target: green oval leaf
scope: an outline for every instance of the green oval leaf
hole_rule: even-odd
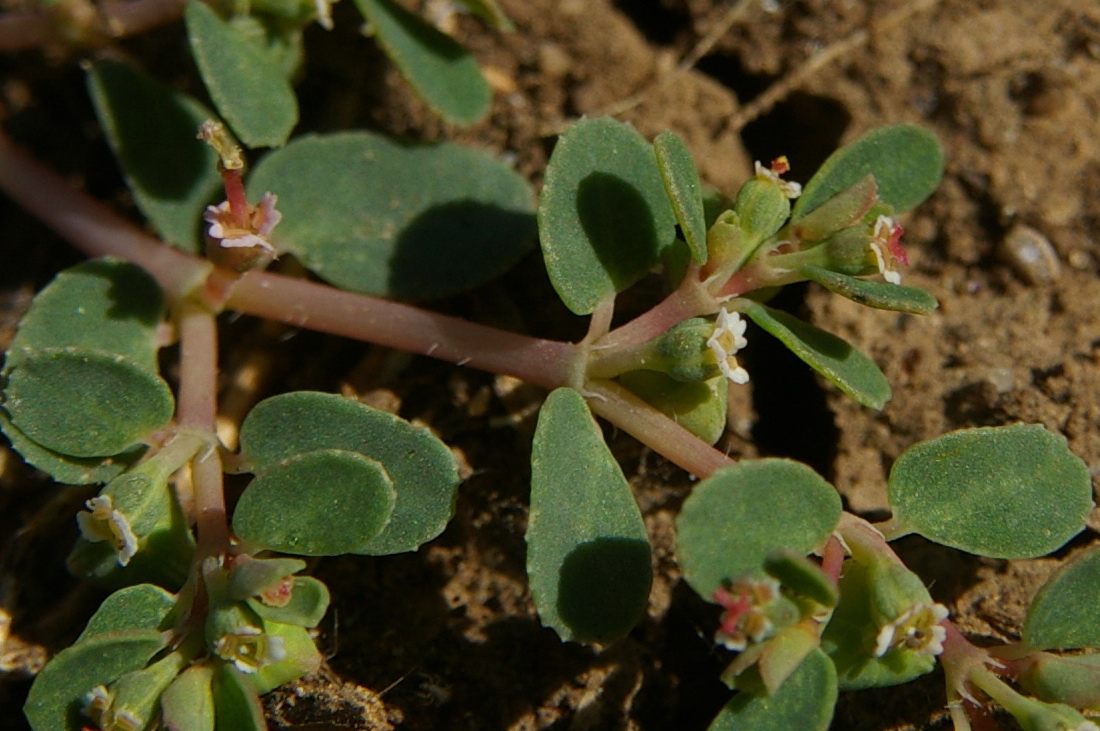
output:
[[[393,298],[418,299],[447,296],[476,287],[505,272],[530,249],[534,234],[531,193],[526,181],[506,165],[482,152],[444,143],[422,145],[402,143],[369,133],[347,133],[323,136],[303,136],[261,160],[248,184],[254,198],[269,190],[279,195],[278,207],[284,217],[271,236],[277,247],[295,255],[304,265],[325,280],[344,289]]]
[[[1071,649],[1100,647],[1100,548],[1093,547],[1067,562],[1042,587],[1030,605],[1023,629],[1023,641],[1036,649]]]
[[[162,695],[160,701],[163,726],[170,731],[215,731],[215,710],[212,686],[213,668],[208,665],[195,665],[184,670],[169,686]]]
[[[79,458],[71,457],[43,448],[24,434],[13,425],[5,409],[0,408],[0,429],[9,440],[13,449],[30,465],[48,474],[55,482],[74,485],[105,483],[121,474],[140,459],[146,450],[143,444],[119,454],[104,458]]]
[[[629,486],[582,397],[574,389],[560,388],[550,394],[540,412],[532,449],[532,475],[529,522],[527,532],[527,567],[530,586],[542,624],[552,628],[565,640],[606,643],[624,636],[643,617],[652,581],[650,547],[642,518]]]
[[[62,651],[51,660],[35,679],[24,706],[24,713],[34,731],[80,731],[85,720],[80,711],[85,695],[97,686],[109,684],[125,674],[143,668],[154,655],[166,646],[166,640],[159,632],[148,630],[129,630],[98,635]]]
[[[202,241],[200,225],[204,208],[221,188],[222,182],[216,168],[217,155],[213,149],[195,136],[201,122],[213,118],[212,113],[192,98],[149,77],[127,64],[105,61],[92,66],[88,74],[88,87],[99,121],[120,164],[138,207],[165,241],[192,253],[199,253]]]
[[[655,138],[653,144],[661,177],[675,216],[694,260],[701,265],[707,261],[707,231],[701,181],[690,152],[682,139],[674,133],[666,130]]]
[[[1090,475],[1087,466],[1068,449],[1064,438],[1036,425],[1021,425],[963,430],[912,446],[899,456],[891,469],[888,487],[889,497],[897,524],[939,543],[973,553],[998,558],[1035,558],[1057,549],[1082,530],[1093,505]]]
[[[392,515],[395,498],[392,482],[379,462],[353,452],[335,449],[324,449],[293,456],[266,470],[253,480],[241,496],[232,519],[233,531],[245,542],[264,548],[297,555],[320,556],[345,554],[355,551],[380,533]]]
[[[394,415],[337,395],[314,392],[295,392],[269,398],[256,406],[242,424],[240,439],[242,454],[260,468],[276,463],[293,455],[318,449],[334,448],[358,453],[381,463],[393,483],[397,498],[390,521],[381,534],[357,548],[356,553],[379,555],[412,551],[441,533],[453,515],[459,477],[454,456],[449,448],[423,427],[413,425]]]
[[[553,286],[567,307],[578,315],[590,314],[600,302],[631,285],[648,272],[675,241],[675,220],[652,148],[633,127],[609,118],[577,121],[557,142],[548,164],[538,212],[539,233],[545,262]]]
[[[881,309],[918,314],[926,314],[938,308],[938,301],[930,294],[922,289],[857,278],[813,266],[807,266],[802,269],[802,273],[806,278],[819,284],[833,292],[863,305]]]
[[[470,125],[482,119],[488,112],[492,97],[491,90],[472,55],[452,38],[391,0],[355,0],[357,7],[370,24],[381,47],[402,73],[419,96],[446,120],[460,125]]]
[[[91,457],[115,455],[149,438],[152,432],[166,424],[173,414],[174,401],[166,382],[130,358],[82,348],[46,348],[22,353],[17,366],[8,370],[5,406],[14,425],[28,437],[47,449],[75,457]]]
[[[208,92],[217,109],[243,143],[250,147],[283,145],[298,120],[297,100],[279,65],[272,63],[252,40],[221,19],[213,10],[202,2],[192,1],[187,4],[184,13],[192,54]]]
[[[761,572],[769,555],[778,550],[788,548],[806,554],[826,540],[838,523],[841,511],[840,497],[832,486],[806,465],[783,459],[765,459],[742,463],[719,470],[696,486],[684,505],[677,521],[678,551],[685,578],[697,593],[707,599],[727,580],[736,579],[750,572]]]
[[[106,258],[86,262],[61,272],[36,296],[23,319],[6,357],[5,368],[12,369],[26,356],[24,352],[54,347],[76,347],[128,356],[150,371],[157,370],[157,329],[163,319],[164,297],[158,285],[143,269],[117,259]]]
[[[889,384],[882,372],[872,361],[845,341],[832,334],[817,328],[787,313],[770,308],[750,300],[738,300],[738,309],[763,329],[784,343],[794,354],[860,404],[880,410],[890,398],[891,392]]]
[[[925,128],[909,123],[874,129],[832,154],[807,184],[792,210],[793,223],[837,194],[857,184],[869,174],[874,175],[880,199],[898,213],[910,210],[930,196],[942,179],[944,167],[943,150],[935,136]]]
[[[150,584],[140,584],[121,589],[108,596],[95,612],[74,644],[84,642],[92,637],[120,630],[159,630],[175,604],[176,596],[158,586]]]
[[[741,692],[722,710],[709,727],[709,731],[824,731],[829,728],[838,695],[836,672],[831,661],[819,650],[814,649],[772,695]]]

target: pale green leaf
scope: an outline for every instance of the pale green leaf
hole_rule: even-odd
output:
[[[678,381],[660,371],[638,370],[622,374],[618,379],[624,387],[709,444],[714,445],[726,429],[728,381],[723,375],[704,381]]]
[[[872,408],[881,409],[889,399],[891,394],[889,383],[876,365],[853,346],[836,336],[815,327],[787,313],[770,308],[750,300],[740,300],[739,310],[763,329],[784,343],[794,354],[856,401]]]
[[[935,136],[924,128],[909,123],[875,129],[832,154],[804,188],[792,211],[792,222],[797,220],[839,193],[857,184],[869,174],[873,175],[877,184],[879,199],[898,213],[910,210],[930,196],[942,179],[944,167],[943,150]]]
[[[166,639],[158,632],[150,630],[129,630],[112,632],[95,636],[62,651],[52,659],[35,678],[24,706],[24,713],[34,731],[79,731],[87,720],[80,712],[85,695],[96,686],[109,684],[123,675],[143,668],[150,659],[166,645]]]
[[[270,606],[257,599],[248,599],[249,606],[260,616],[267,620],[309,628],[316,627],[326,613],[330,600],[330,596],[327,587],[320,581],[311,577],[294,577],[290,602],[284,606]]]
[[[630,286],[650,270],[675,241],[675,219],[652,148],[633,127],[609,118],[580,120],[560,137],[548,163],[538,213],[538,222],[543,255],[551,282],[567,308],[579,315],[590,314],[600,302]]]
[[[391,0],[355,0],[357,7],[369,23],[381,47],[402,73],[419,96],[447,121],[462,125],[469,125],[479,121],[488,113],[492,97],[491,90],[472,55],[452,38]]]
[[[165,241],[192,253],[201,252],[202,234],[200,227],[203,209],[215,196],[223,184],[216,168],[217,158],[215,151],[196,136],[199,125],[214,115],[193,98],[153,79],[127,64],[104,60],[92,67],[88,74],[88,86],[100,123],[122,169],[137,206]]]
[[[355,452],[336,449],[322,449],[292,456],[261,472],[244,491],[234,511],[232,522],[234,531],[241,540],[258,547],[299,555],[315,556],[338,555],[355,551],[379,534],[389,520],[393,510],[395,495],[392,482],[380,463]]]
[[[413,425],[394,415],[337,395],[312,392],[298,392],[280,395],[263,401],[252,410],[242,425],[240,441],[243,455],[260,469],[294,455],[318,449],[336,448],[355,452],[380,462],[393,482],[397,497],[390,522],[379,536],[356,548],[356,553],[379,555],[412,551],[441,533],[453,515],[457,487],[460,480],[455,459],[449,448],[423,427]]]
[[[213,668],[209,665],[195,665],[183,671],[164,692],[161,698],[162,725],[169,731],[215,731],[215,710],[212,686]]]
[[[102,458],[81,458],[71,457],[43,448],[24,434],[13,425],[5,409],[0,408],[0,429],[9,440],[13,449],[30,465],[50,475],[52,479],[59,483],[76,485],[105,483],[118,476],[140,459],[146,450],[145,445],[139,445],[122,453]]]
[[[158,586],[150,584],[140,584],[118,590],[107,597],[92,616],[74,644],[81,643],[95,636],[121,630],[162,630],[162,626],[175,604],[176,596]]]
[[[897,458],[891,470],[888,489],[895,520],[902,529],[914,531],[933,541],[969,552],[997,558],[1034,558],[1056,550],[1083,529],[1093,505],[1090,474],[1086,465],[1069,450],[1064,437],[1049,432],[1040,425],[1019,425],[963,430],[912,446]]]
[[[269,190],[277,194],[284,218],[271,234],[274,242],[323,279],[341,288],[389,298],[418,299],[448,296],[480,285],[505,272],[532,247],[534,235],[532,196],[526,181],[510,168],[483,152],[444,143],[422,144],[400,143],[372,133],[359,132],[319,136],[304,136],[262,159],[249,181],[249,192],[254,198]]]
[[[701,265],[707,261],[707,229],[701,181],[690,152],[682,139],[671,131],[664,131],[655,138],[653,144],[661,176],[675,216],[694,260]]]
[[[722,710],[709,727],[709,731],[824,731],[829,728],[838,694],[836,673],[832,663],[820,650],[813,650],[773,695],[741,692]]]
[[[532,479],[527,541],[527,569],[531,590],[542,624],[552,628],[565,640],[606,643],[624,636],[643,617],[652,580],[649,543],[642,518],[630,488],[580,393],[563,387],[552,392],[541,409],[532,449]]]
[[[237,731],[267,731],[263,708],[258,696],[247,677],[230,664],[221,664],[215,671],[212,686],[212,692],[215,708],[216,728]]]
[[[698,484],[685,502],[677,520],[678,552],[685,579],[698,594],[709,599],[717,588],[750,573],[761,574],[769,554],[787,548],[805,554],[824,542],[836,527],[841,514],[841,501],[836,489],[805,465],[785,459],[764,459],[745,462],[719,470]]]
[[[1032,647],[1040,649],[1100,648],[1100,549],[1093,547],[1067,562],[1042,587],[1030,605],[1023,629],[1023,640]]]
[[[216,12],[202,2],[192,0],[186,7],[184,13],[192,54],[211,98],[221,115],[244,144],[251,147],[280,146],[285,143],[298,118],[297,101],[281,67],[270,60],[251,39],[240,33],[218,16]]]

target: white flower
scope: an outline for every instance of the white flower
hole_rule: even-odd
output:
[[[949,614],[947,608],[940,603],[926,604],[915,604],[888,624],[882,627],[877,635],[874,656],[881,657],[894,648],[903,647],[921,654],[936,656],[943,652],[943,644],[946,639],[946,629],[940,624]]]
[[[233,663],[240,672],[247,674],[255,673],[264,666],[284,660],[287,656],[283,638],[269,635],[254,627],[243,626],[235,632],[221,636],[214,647],[215,654],[222,659]]]
[[[755,176],[760,179],[770,181],[777,185],[784,196],[790,199],[796,199],[801,195],[802,189],[801,185],[796,182],[783,180],[780,176],[790,169],[786,156],[782,156],[772,161],[771,166],[766,168],[759,161],[755,161]]]
[[[275,248],[268,242],[268,237],[273,229],[282,219],[282,215],[276,208],[277,196],[269,192],[265,192],[258,205],[250,208],[247,227],[242,228],[235,222],[228,200],[216,206],[208,206],[204,213],[204,220],[210,224],[208,234],[211,239],[217,240],[220,246],[227,248],[242,248],[257,247],[265,251],[275,253]]]
[[[90,542],[108,541],[113,544],[118,554],[118,563],[122,566],[126,566],[135,554],[138,546],[138,539],[131,528],[126,516],[114,509],[112,499],[109,495],[102,495],[90,499],[84,503],[89,512],[81,512],[76,515],[79,529],[83,537]]]
[[[706,343],[714,356],[720,369],[725,377],[737,384],[746,384],[749,380],[749,374],[744,368],[740,366],[735,354],[747,345],[747,341],[744,335],[748,324],[735,312],[731,313],[724,309],[720,309],[715,324],[715,329]]]
[[[897,223],[887,216],[880,215],[876,220],[873,231],[873,236],[870,246],[875,258],[879,271],[887,281],[893,284],[900,284],[901,280],[899,265],[908,265],[908,258],[900,243],[900,238],[904,231]]]

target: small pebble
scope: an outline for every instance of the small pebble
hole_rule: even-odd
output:
[[[1016,270],[1025,281],[1031,284],[1044,284],[1058,279],[1061,273],[1061,263],[1051,243],[1042,233],[1028,226],[1017,224],[1011,228],[1002,243],[1001,254]]]

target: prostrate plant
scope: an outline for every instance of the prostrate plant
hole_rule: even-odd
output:
[[[201,106],[124,66],[99,64],[89,74],[93,98],[142,211],[180,249],[169,249],[71,189],[6,142],[0,143],[0,186],[96,259],[63,273],[35,298],[5,359],[2,428],[25,459],[65,484],[106,484],[77,518],[83,535],[69,562],[75,572],[116,587],[73,646],[57,655],[35,681],[25,711],[35,729],[78,728],[90,718],[101,728],[263,728],[258,695],[319,667],[310,634],[325,612],[329,594],[291,555],[388,554],[413,550],[440,533],[452,514],[459,474],[449,450],[426,430],[342,397],[317,393],[279,394],[256,405],[241,424],[239,453],[221,448],[216,437],[217,312],[235,310],[515,376],[552,390],[540,414],[533,445],[527,570],[540,619],[567,640],[608,643],[624,636],[643,616],[652,578],[645,527],[628,484],[591,415],[598,413],[702,479],[679,520],[681,558],[689,584],[724,609],[717,638],[739,654],[725,676],[740,692],[714,723],[716,728],[827,728],[838,689],[895,684],[929,671],[942,656],[957,729],[969,729],[964,704],[1001,703],[1028,728],[1090,728],[1074,708],[1096,705],[1095,662],[1044,651],[1099,646],[1094,554],[1066,567],[1037,598],[1021,646],[985,651],[967,643],[885,541],[911,531],[963,550],[1005,558],[1050,553],[1082,529],[1091,504],[1088,472],[1059,438],[1029,425],[958,433],[911,449],[896,462],[889,484],[894,518],[877,528],[843,511],[836,491],[806,467],[783,459],[738,464],[713,448],[726,423],[727,393],[751,377],[737,360],[751,320],[859,403],[880,409],[891,393],[878,367],[843,340],[765,304],[774,288],[806,279],[872,307],[921,314],[937,306],[930,294],[898,284],[906,257],[895,217],[924,200],[942,177],[942,153],[931,134],[908,124],[873,131],[832,156],[804,189],[783,179],[785,158],[758,167],[731,202],[705,193],[686,147],[669,132],[650,144],[631,127],[608,119],[581,120],[562,137],[551,158],[536,218],[550,281],[569,310],[591,317],[588,335],[576,345],[517,335],[392,301],[436,297],[472,288],[502,273],[526,250],[535,223],[527,185],[498,161],[451,145],[407,145],[364,132],[302,137],[261,159],[245,184],[243,155],[219,123],[201,126],[214,154],[190,137],[164,141],[187,167],[148,166],[143,110],[157,110],[169,130],[195,125]],[[616,295],[661,265],[672,292],[649,311],[613,329]],[[334,287],[262,271],[276,256],[289,254]],[[176,394],[158,373],[158,347],[179,340],[179,382]],[[228,516],[222,470],[255,475]],[[214,164],[227,200],[203,209]],[[198,220],[205,219],[207,260],[194,253]],[[1040,700],[1023,698],[997,674],[1011,676]],[[204,7],[187,11],[195,28],[213,20]]]

